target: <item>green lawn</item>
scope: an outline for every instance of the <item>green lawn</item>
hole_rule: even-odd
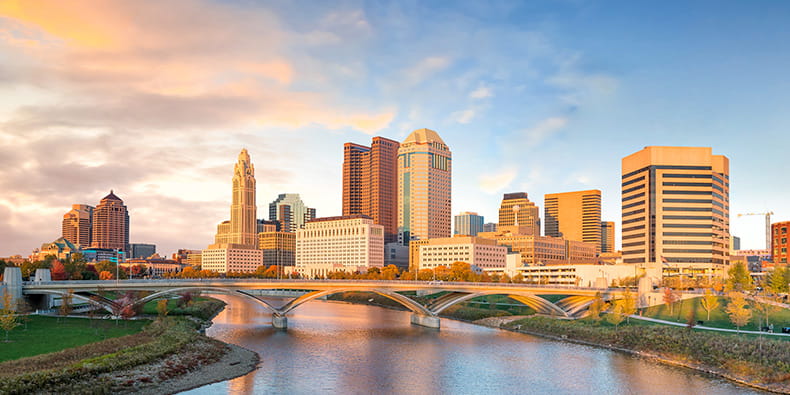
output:
[[[26,330],[24,325],[16,328],[9,333],[9,342],[5,343],[5,332],[0,330],[0,362],[42,354],[54,352],[110,338],[123,336],[138,332],[151,321],[145,320],[121,321],[116,325],[116,321],[106,320],[94,320],[79,318],[62,318],[30,315]]]
[[[736,329],[731,323],[725,309],[729,299],[725,297],[719,297],[719,307],[711,311],[709,320],[706,311],[701,307],[700,302],[702,297],[676,302],[673,306],[671,315],[669,307],[665,305],[653,306],[646,309],[642,316],[684,323],[687,322],[689,311],[695,311],[695,320],[704,321],[705,326],[721,328]],[[780,327],[790,327],[790,310],[786,309],[778,309],[769,314],[768,322],[774,325],[774,332],[780,332]],[[752,319],[748,325],[739,329],[746,330],[759,330],[760,326],[757,322],[760,320],[764,323],[764,317],[750,306],[752,310]],[[747,301],[751,305],[753,302]]]

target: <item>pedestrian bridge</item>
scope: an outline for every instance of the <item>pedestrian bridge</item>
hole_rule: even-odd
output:
[[[61,296],[71,292],[74,298],[101,307],[117,317],[125,306],[121,306],[117,301],[101,296],[108,291],[146,291],[150,294],[133,302],[130,306],[135,307],[154,300],[190,292],[206,294],[236,295],[263,306],[272,313],[272,323],[274,327],[283,329],[287,327],[287,314],[308,301],[334,294],[345,292],[371,292],[390,299],[412,311],[411,321],[415,324],[435,328],[440,326],[438,315],[451,306],[476,297],[488,295],[505,295],[536,310],[540,313],[565,318],[582,317],[598,292],[607,300],[622,296],[623,289],[609,289],[505,283],[433,282],[415,281],[332,280],[260,279],[181,279],[141,280],[53,281],[17,282],[16,288],[21,288],[20,295],[34,302],[42,296],[50,295]],[[303,294],[278,307],[253,294],[252,290],[301,290]],[[415,291],[427,294],[446,292],[425,306],[402,292],[406,291]],[[545,298],[550,295],[563,295],[564,297],[553,302]]]

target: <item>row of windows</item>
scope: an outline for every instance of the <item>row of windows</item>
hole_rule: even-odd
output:
[[[645,209],[643,208],[641,209],[640,209],[625,213],[623,213],[623,217],[625,217],[637,214],[644,213],[645,211]]]
[[[668,173],[663,175],[664,178],[685,178],[706,179],[711,179],[713,175],[709,174],[680,174]]]
[[[712,225],[708,224],[664,224],[663,227],[666,228],[705,228],[710,229]]]
[[[666,220],[713,220],[712,216],[697,216],[677,215],[664,215],[662,218]]]
[[[678,186],[697,187],[710,187],[713,185],[710,183],[688,182],[663,182],[662,185],[665,186]]]
[[[663,232],[662,235],[665,236],[669,236],[690,237],[712,237],[714,233],[698,232]]]
[[[712,253],[714,252],[710,249],[664,249],[665,254],[666,253]]]
[[[626,182],[622,183],[622,187],[624,187],[632,184],[637,182],[645,180],[645,176],[642,176],[635,178]]]
[[[644,197],[645,196],[644,192],[641,192],[631,196],[622,198],[622,202],[624,202],[635,199],[640,197]]]
[[[624,225],[639,222],[643,221],[646,219],[643,217],[640,217],[632,219],[622,221],[623,226]]]
[[[677,190],[667,190],[663,193],[669,195],[711,195],[711,191],[699,191]]]
[[[712,208],[704,207],[666,207],[665,206],[664,211],[680,211],[699,212],[710,212]]]
[[[622,194],[626,194],[632,192],[646,188],[645,187],[645,185],[638,185],[640,186],[633,187],[622,191]]]
[[[631,203],[627,205],[622,206],[622,208],[623,210],[641,205],[644,205],[645,202],[643,201],[638,201],[640,202]]]
[[[640,173],[652,168],[658,170],[712,170],[712,166],[696,166],[674,165],[655,165],[653,166],[648,166],[635,171],[633,171],[622,176],[622,179],[630,178],[629,177]]]

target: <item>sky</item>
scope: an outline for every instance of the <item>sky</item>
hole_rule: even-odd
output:
[[[742,238],[742,248],[764,247],[764,217],[737,217],[738,213],[774,211],[773,222],[790,220],[790,186],[787,160],[790,143],[790,1],[674,1],[654,2],[565,0],[547,1],[248,1],[174,0],[162,1],[88,0],[76,1],[0,0],[0,256],[27,255],[36,247],[60,237],[62,216],[76,203],[96,205],[112,189],[129,207],[131,242],[154,243],[163,256],[181,248],[201,249],[212,243],[217,224],[229,217],[232,169],[240,150],[247,147],[256,169],[258,216],[265,219],[269,203],[280,193],[298,193],[321,216],[341,215],[343,142],[369,143],[373,135],[402,140],[413,130],[426,127],[437,131],[453,152],[453,212],[475,211],[494,223],[503,192],[526,192],[543,210],[543,194],[588,189],[602,190],[603,220],[615,221],[619,236],[621,158],[648,146],[707,146],[730,159],[732,233]]]

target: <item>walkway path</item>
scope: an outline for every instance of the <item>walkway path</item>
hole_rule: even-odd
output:
[[[709,330],[711,331],[728,332],[736,333],[753,334],[771,336],[790,337],[790,334],[782,333],[777,333],[754,331],[747,331],[743,330],[739,331],[731,329],[710,327],[706,326],[699,325],[695,325],[693,329]],[[631,315],[630,318],[646,321],[664,324],[669,325],[686,327],[688,324],[669,321],[635,315]]]

